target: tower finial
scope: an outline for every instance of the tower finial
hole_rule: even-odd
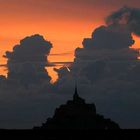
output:
[[[79,97],[78,93],[77,84],[76,82],[75,87],[75,92],[73,96],[73,101],[77,104],[84,104],[85,102],[85,100]]]
[[[77,100],[79,97],[77,87],[77,83],[75,83],[75,91],[73,96],[73,100]]]
[[[75,85],[75,93],[73,94],[78,95],[77,82]]]

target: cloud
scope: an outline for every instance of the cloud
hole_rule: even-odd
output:
[[[139,86],[140,78],[139,70],[140,60],[137,59],[140,53],[136,50],[129,47],[135,43],[132,37],[132,32],[136,34],[136,32],[130,30],[125,21],[126,17],[123,17],[124,19],[114,24],[109,24],[101,26],[94,30],[90,38],[85,38],[82,43],[84,48],[77,48],[75,51],[75,56],[74,63],[70,66],[71,72],[69,73],[64,66],[61,69],[57,70],[59,78],[55,85],[60,93],[67,94],[72,94],[71,88],[72,90],[77,82],[78,86],[78,90],[80,95],[85,98],[90,102],[95,102],[98,111],[106,116],[111,118],[119,123],[122,128],[139,128],[140,124],[139,117],[140,117],[139,108],[140,103],[139,102],[140,96],[139,94],[140,90]],[[131,18],[134,20],[136,15],[132,14]],[[135,9],[133,13],[137,13]],[[129,121],[133,119],[133,122]],[[129,15],[125,14],[124,16]]]
[[[41,125],[42,121],[51,116],[57,106],[66,102],[72,96],[68,94],[66,95],[60,94],[56,92],[56,88],[50,83],[50,77],[49,77],[45,67],[46,67],[58,64],[70,64],[66,62],[57,62],[52,63],[48,62],[48,56],[52,47],[52,44],[44,39],[43,36],[37,34],[25,38],[21,40],[19,45],[15,45],[12,52],[7,51],[5,56],[8,60],[7,65],[3,65],[8,68],[8,77],[0,76],[0,108],[1,112],[0,121],[0,128],[32,128],[33,126],[37,126]]]
[[[5,64],[1,64],[0,67],[7,67],[7,65]]]
[[[130,31],[131,32],[139,36],[140,36],[140,8],[132,8],[128,7],[124,7],[114,12],[106,18],[106,23],[109,25],[122,25],[126,26],[126,29],[127,27]]]
[[[128,32],[123,32],[122,28],[124,27],[118,26],[112,27],[112,29],[109,27],[102,26],[98,28],[93,32],[92,36],[93,42],[93,46],[103,48],[107,47],[108,48],[128,48],[128,47],[133,45],[134,43],[133,39],[132,38],[130,33]],[[116,28],[116,32],[115,30]]]
[[[0,128],[32,128],[33,126],[37,126],[41,125],[42,121],[53,114],[54,111],[57,106],[66,102],[70,95],[65,96],[61,94],[57,94],[55,88],[50,82],[50,78],[45,68],[52,65],[51,63],[48,62],[48,56],[53,45],[48,41],[47,41],[41,36],[36,34],[25,38],[21,40],[19,45],[15,45],[12,52],[7,51],[5,56],[8,60],[7,65],[3,65],[8,68],[8,77],[0,76],[0,108],[1,112],[0,121]]]
[[[129,48],[134,42],[131,35],[131,31],[124,25],[120,24],[114,25],[111,24],[98,27],[92,34],[90,38],[85,38],[83,41],[83,48],[77,48],[75,51],[75,59],[73,64],[69,65],[71,72],[68,71],[66,67],[54,70],[58,73],[59,78],[57,82],[52,85],[49,81],[50,79],[46,70],[45,71],[45,66],[54,65],[55,63],[49,64],[47,58],[52,47],[51,43],[47,41],[40,35],[35,35],[26,38],[21,41],[20,44],[15,46],[12,52],[7,52],[5,57],[9,59],[7,64],[9,71],[8,78],[0,77],[0,87],[1,91],[0,106],[1,113],[0,120],[0,127],[5,128],[30,128],[34,126],[39,126],[46,118],[51,117],[55,108],[66,101],[71,98],[74,92],[74,87],[77,82],[79,94],[89,102],[94,102],[97,107],[97,111],[107,117],[119,123],[122,128],[139,128],[140,124],[140,115],[139,111],[140,101],[139,103],[140,98],[139,91],[140,93],[139,82],[140,82],[139,69],[140,61],[136,59],[140,52],[133,49]]]
[[[12,52],[7,51],[5,55],[5,56],[8,60],[7,64],[8,70],[8,79],[15,80],[20,82],[24,85],[40,83],[44,80],[49,82],[51,78],[49,77],[47,72],[45,68],[45,66],[49,65],[48,58],[47,58],[50,52],[51,47],[52,49],[52,44],[44,39],[43,37],[37,34],[29,37],[27,37],[20,41],[20,44],[15,46],[14,47]]]
[[[66,56],[73,53],[69,52],[65,52],[67,53],[58,53],[48,54],[51,56]]]
[[[0,75],[0,84],[1,86],[4,82],[5,84],[6,78],[6,77],[2,75]]]
[[[62,104],[64,104],[67,100],[68,99],[73,98],[69,95],[65,96],[58,94],[52,94],[47,91],[48,92],[44,92],[38,91],[39,90],[35,87],[33,87],[33,89],[27,91],[23,88],[17,90],[16,88],[12,89],[5,89],[3,88],[5,87],[1,88],[0,103],[1,116],[0,117],[0,128],[18,129],[22,129],[33,128],[33,126],[39,126],[43,123],[42,122],[46,120],[46,118],[50,117],[53,115],[55,108]]]

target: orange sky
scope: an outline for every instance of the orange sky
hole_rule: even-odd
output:
[[[6,60],[2,56],[6,50],[12,50],[13,46],[19,43],[20,40],[27,36],[38,33],[44,36],[47,40],[51,41],[53,45],[53,49],[51,50],[51,54],[56,54],[67,53],[67,55],[50,55],[49,58],[50,61],[73,61],[74,55],[74,49],[77,47],[81,47],[81,43],[84,37],[89,37],[94,29],[104,23],[104,18],[113,11],[125,5],[138,7],[140,4],[140,0],[119,0],[115,1],[109,0],[54,0],[10,0],[4,1],[0,1],[0,32],[0,65],[6,63]],[[53,78],[54,81],[57,77],[53,71],[52,67],[48,69],[49,73]],[[0,67],[0,74],[6,74],[5,68]],[[139,39],[135,37],[136,40],[135,47],[139,47],[140,43]]]

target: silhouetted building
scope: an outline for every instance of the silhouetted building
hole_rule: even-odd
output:
[[[38,128],[39,129],[119,129],[119,125],[111,120],[109,119],[105,119],[102,115],[98,115],[96,112],[96,108],[94,104],[89,104],[85,103],[85,100],[80,97],[79,96],[77,90],[77,85],[75,88],[75,92],[73,96],[73,100],[67,101],[68,102],[64,105],[62,105],[58,108],[56,108],[53,118],[48,118],[46,122],[41,125],[43,126],[39,127]],[[34,127],[36,128],[38,127]]]

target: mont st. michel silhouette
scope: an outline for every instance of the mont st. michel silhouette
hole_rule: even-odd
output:
[[[96,107],[94,103],[90,104],[87,104],[84,99],[83,99],[78,95],[77,84],[75,87],[75,92],[73,96],[73,100],[68,100],[66,104],[62,105],[58,108],[56,108],[54,115],[52,118],[48,118],[46,122],[44,123],[39,127],[35,127],[32,129],[38,129],[43,130],[47,129],[48,130],[53,130],[53,129],[57,130],[66,129],[64,130],[70,129],[75,130],[79,130],[98,129],[120,129],[119,125],[115,122],[110,119],[105,119],[104,116],[100,115],[96,113]]]

